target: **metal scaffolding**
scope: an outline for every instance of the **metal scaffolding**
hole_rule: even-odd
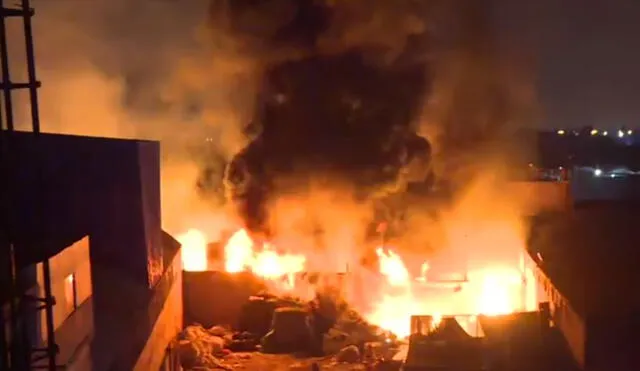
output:
[[[55,300],[52,295],[49,259],[42,261],[44,298],[26,294],[25,286],[20,285],[14,244],[11,228],[10,215],[12,208],[10,195],[14,186],[11,172],[12,160],[12,138],[16,125],[14,120],[13,93],[18,90],[28,91],[31,120],[31,129],[35,151],[39,153],[40,124],[37,89],[41,86],[36,78],[34,49],[31,19],[34,13],[29,0],[14,1],[5,6],[6,1],[0,0],[0,63],[1,73],[0,88],[2,95],[0,102],[0,161],[2,174],[0,178],[2,195],[2,225],[0,225],[0,254],[4,255],[0,261],[6,264],[0,268],[1,278],[8,288],[8,298],[7,303],[0,302],[0,370],[29,370],[42,369],[55,370],[57,366],[56,360],[58,348],[55,342],[55,334],[53,320],[53,307]],[[9,19],[22,23],[25,43],[27,82],[15,82],[11,80],[7,25]],[[38,346],[38,341],[29,337],[29,329],[33,324],[29,323],[39,316],[40,311],[44,311],[44,321],[43,325],[46,330],[46,336],[42,346]],[[37,221],[42,215],[32,215]],[[40,177],[41,171],[36,168],[36,173]],[[35,308],[37,317],[33,313]]]

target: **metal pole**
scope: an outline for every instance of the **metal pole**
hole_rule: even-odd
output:
[[[10,77],[9,67],[8,48],[6,29],[6,17],[4,7],[4,1],[0,1],[0,7],[3,13],[0,17],[0,52],[2,76],[2,87],[5,110],[7,131],[12,131],[14,128],[14,120],[12,108],[12,103],[11,88],[12,83]]]
[[[24,31],[26,47],[28,78],[29,91],[33,131],[37,138],[40,133],[40,124],[39,107],[37,89],[39,84],[36,78],[35,61],[35,56],[33,40],[32,25],[31,17],[33,12],[30,6],[30,0],[22,0],[22,6],[24,14]]]
[[[15,288],[16,282],[13,247],[11,243],[11,237],[7,236],[8,249],[6,273],[7,271],[9,290],[9,329],[10,341],[6,340],[5,323],[2,324],[3,329],[2,333],[3,339],[2,343],[6,348],[5,356],[3,356],[3,364],[7,364],[8,367],[14,367],[18,358],[18,346],[15,341],[18,330],[17,321],[17,312],[15,300]],[[0,1],[0,8],[2,12],[0,15],[0,67],[2,75],[2,87],[4,106],[4,117],[2,121],[6,123],[6,129],[9,136],[14,129],[14,124],[12,107],[11,80],[9,66],[8,47],[6,29],[6,13],[4,9],[4,1]],[[5,160],[8,153],[5,149],[5,144],[3,140],[2,147],[3,152],[2,154]],[[9,183],[9,176],[4,180]],[[9,202],[8,198],[2,200]],[[1,125],[0,130],[5,130]],[[8,223],[7,219],[2,221]],[[2,135],[4,140],[4,131]],[[8,162],[2,165],[8,165]]]
[[[7,328],[11,319],[5,317],[5,311],[0,309],[0,370],[8,370],[10,366],[9,361],[9,344],[7,340],[8,333]],[[4,205],[8,200],[5,193],[7,180],[8,177],[4,170],[6,155],[4,139],[4,119],[3,117],[4,111],[0,100],[0,170],[3,174],[4,184],[1,185],[0,201]],[[6,253],[6,265],[0,268],[3,275],[6,271],[7,284],[10,290],[13,285],[9,272],[11,272],[11,259],[8,251]],[[4,255],[5,242],[9,246],[9,239],[7,235],[7,229],[0,231],[0,246]],[[0,217],[1,227],[6,229],[7,225],[4,213],[5,209],[2,209],[2,214]],[[12,292],[8,296],[10,301],[12,298]],[[1,0],[0,1],[0,7],[3,5]],[[2,258],[0,261],[4,261]]]
[[[36,150],[38,157],[36,161],[38,181],[41,181],[40,162],[40,121],[37,89],[39,84],[36,78],[35,61],[35,54],[33,41],[32,24],[31,17],[33,12],[31,8],[29,0],[22,0],[22,10],[24,13],[24,32],[26,49],[28,80],[28,85],[30,101],[32,127]],[[50,370],[56,370],[57,348],[55,344],[55,332],[52,306],[53,304],[51,282],[51,271],[48,257],[43,263],[44,290],[45,302],[48,366]],[[40,218],[40,215],[35,216]]]

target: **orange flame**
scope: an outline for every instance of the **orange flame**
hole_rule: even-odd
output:
[[[436,327],[443,316],[460,315],[458,322],[473,336],[477,316],[509,314],[521,310],[533,310],[536,304],[535,290],[527,290],[526,283],[529,276],[517,262],[513,264],[492,262],[479,264],[465,273],[464,279],[453,281],[431,281],[427,275],[431,268],[430,262],[422,262],[419,276],[413,278],[402,257],[395,251],[387,247],[377,247],[376,252],[379,263],[378,275],[383,281],[376,285],[367,282],[366,304],[352,300],[353,307],[360,310],[368,321],[401,337],[409,336],[410,332],[410,316],[415,315],[432,315]],[[229,272],[249,271],[271,283],[270,288],[295,293],[301,296],[302,289],[296,287],[295,274],[305,271],[307,260],[305,255],[280,252],[275,246],[269,243],[258,244],[243,228],[231,235],[224,248],[224,268]],[[206,240],[203,234],[195,229],[178,238],[183,245],[182,252],[184,270],[206,270]],[[346,297],[347,302],[353,298]]]
[[[286,277],[289,288],[293,286],[293,276],[297,273],[304,272],[306,259],[304,255],[288,254],[279,254],[271,244],[267,243],[263,245],[262,251],[256,251],[256,244],[245,229],[241,229],[231,236],[225,247],[225,267],[226,271],[231,272],[250,271],[260,277],[267,279],[278,279]]]
[[[205,271],[207,268],[207,244],[205,235],[201,232],[195,229],[192,229],[177,238],[178,242],[182,245],[181,252],[182,264],[184,271]]]
[[[388,288],[382,287],[383,295],[365,316],[371,322],[402,337],[410,335],[410,316],[432,314],[436,326],[444,315],[457,315],[461,317],[459,321],[465,330],[474,335],[475,318],[479,315],[500,315],[513,313],[520,310],[531,310],[531,299],[523,303],[524,283],[521,272],[515,267],[507,266],[492,266],[470,271],[466,280],[458,282],[429,282],[425,274],[430,264],[422,263],[422,276],[408,280],[408,270],[398,255],[389,249],[378,248],[378,254],[380,261],[380,271],[387,281]],[[529,291],[525,295],[536,294]]]

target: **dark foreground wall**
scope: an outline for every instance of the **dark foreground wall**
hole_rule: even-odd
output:
[[[147,286],[155,284],[163,271],[161,242],[159,146],[158,142],[107,139],[64,135],[44,134],[37,140],[29,133],[6,134],[8,149],[0,160],[10,174],[8,183],[3,182],[10,200],[2,210],[10,224],[11,239],[16,246],[18,264],[24,266],[43,260],[86,235],[91,237],[91,259],[95,263],[113,267]],[[6,240],[0,248],[6,249]]]
[[[264,287],[259,279],[249,273],[234,274],[218,271],[191,272],[183,271],[183,297],[184,319],[185,325],[198,323],[206,327],[210,327],[217,324],[237,325],[240,311],[242,307],[248,300],[250,296],[258,294]]]

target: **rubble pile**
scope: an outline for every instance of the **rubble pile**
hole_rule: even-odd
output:
[[[357,367],[368,365],[372,367],[377,364],[379,370],[384,365],[389,366],[389,361],[397,351],[398,342],[393,335],[367,323],[358,313],[341,304],[336,306],[335,311],[328,315],[317,307],[295,299],[264,294],[250,298],[239,314],[238,324],[235,328],[216,326],[207,329],[198,324],[189,325],[177,338],[177,348],[182,366],[185,370],[233,369],[262,369],[272,362],[290,363],[290,367],[284,369],[312,369],[313,364],[320,368],[343,369],[366,369]],[[260,366],[247,366],[253,362],[262,362]]]
[[[193,326],[188,326],[179,336],[177,343],[177,349],[183,369],[191,370],[204,367],[207,368],[224,368],[219,359],[225,355],[225,350],[226,334],[214,327],[209,331],[198,325]]]

